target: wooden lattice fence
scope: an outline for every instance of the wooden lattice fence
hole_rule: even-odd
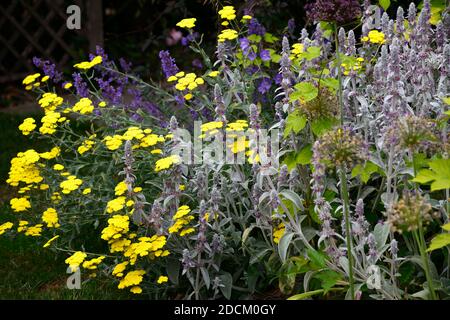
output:
[[[1,0],[0,5],[0,83],[18,80],[28,73],[33,72],[32,58],[36,56],[52,60],[61,68],[72,62],[75,57],[79,56],[88,49],[92,50],[97,45],[103,45],[102,5],[101,0]],[[78,5],[81,9],[81,30],[69,30],[66,25],[68,15],[66,11],[67,7],[73,4]]]

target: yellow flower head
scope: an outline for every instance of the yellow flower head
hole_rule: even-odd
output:
[[[195,23],[197,19],[195,18],[186,18],[177,23],[176,26],[187,29],[191,29],[191,28],[195,27]]]

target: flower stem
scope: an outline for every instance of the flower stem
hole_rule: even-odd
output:
[[[338,96],[338,100],[340,111],[340,121],[341,127],[344,123],[344,110],[343,106],[342,87],[342,78],[341,61],[339,45],[338,32],[338,27],[336,23],[334,25],[335,33],[334,31],[335,37],[335,43],[336,49],[335,47],[336,60],[338,71],[338,82],[339,86],[337,92]]]
[[[349,281],[351,300],[354,300],[355,296],[354,287],[353,266],[352,243],[349,208],[349,197],[348,193],[346,175],[345,171],[344,166],[341,166],[340,171],[341,197],[342,196],[344,203],[344,212],[346,233],[346,237],[347,251],[349,271]]]
[[[423,229],[421,225],[418,230],[414,231],[414,237],[418,245],[420,254],[424,265],[425,275],[427,280],[428,288],[432,300],[436,300],[436,295],[434,289],[433,282],[433,278],[432,280],[430,270],[429,263],[429,259],[428,255],[425,250],[425,241],[423,233]]]

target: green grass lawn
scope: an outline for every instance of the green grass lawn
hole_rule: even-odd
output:
[[[13,238],[4,233],[0,238],[0,299],[115,299],[134,298],[127,292],[121,291],[116,288],[116,284],[112,283],[110,279],[99,278],[91,279],[82,276],[82,285],[80,290],[69,290],[66,285],[67,277],[66,270],[67,266],[64,262],[65,257],[61,255],[57,256],[54,252],[44,249],[31,238],[20,234]],[[11,158],[19,152],[33,147],[38,151],[42,151],[44,146],[37,144],[28,137],[23,136],[17,128],[24,118],[37,115],[35,114],[8,114],[0,112],[0,224],[4,222],[14,220],[13,214],[9,210],[8,200],[13,190],[7,187],[5,181],[7,177]]]

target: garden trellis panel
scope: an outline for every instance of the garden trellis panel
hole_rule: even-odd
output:
[[[63,0],[12,0],[0,2],[0,83],[18,80],[33,71],[32,58],[35,56],[50,59],[60,67],[64,67],[68,62],[76,57],[79,50],[95,48],[97,44],[102,45],[103,39],[102,16],[102,0],[86,1],[77,0],[68,2]],[[68,16],[66,12],[67,7],[73,4],[78,5],[81,9],[81,29],[68,30],[66,23]]]

